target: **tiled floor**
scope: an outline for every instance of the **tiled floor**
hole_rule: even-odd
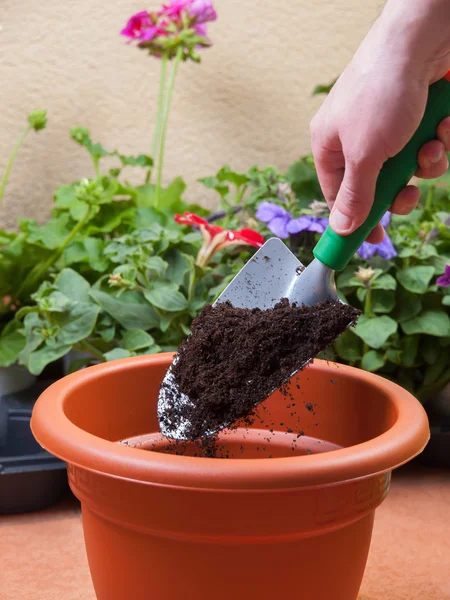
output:
[[[378,509],[373,541],[364,583],[362,600],[450,600],[450,472],[424,469],[397,473],[394,477],[392,489],[384,504]],[[76,505],[66,501],[54,509],[34,514],[0,518],[0,600],[95,600],[84,551],[81,518]]]

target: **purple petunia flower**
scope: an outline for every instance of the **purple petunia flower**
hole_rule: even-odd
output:
[[[326,229],[328,225],[328,217],[320,218],[308,215],[304,215],[292,220],[288,223],[287,228],[288,233],[293,234],[299,233],[305,231],[314,232],[318,233],[323,234]]]
[[[438,286],[445,287],[450,287],[450,265],[445,266],[445,274],[437,278],[436,283]]]
[[[388,234],[386,233],[383,241],[378,244],[371,244],[364,241],[357,252],[360,257],[366,260],[370,259],[376,254],[377,254],[386,260],[389,260],[396,257],[398,254]],[[391,213],[387,212],[380,221],[381,225],[385,228],[389,226],[391,219]]]
[[[276,204],[268,202],[262,202],[258,207],[256,214],[257,219],[267,224],[268,229],[278,237],[284,239],[289,237],[289,233],[287,228],[289,223],[292,221],[292,217],[288,211],[282,207]]]

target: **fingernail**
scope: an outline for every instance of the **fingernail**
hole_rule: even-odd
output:
[[[439,154],[436,155],[429,159],[429,163],[431,164],[435,164],[439,163],[442,159],[444,155],[444,153],[442,149],[441,149],[439,153]]]
[[[338,233],[343,233],[350,229],[353,222],[352,218],[342,213],[337,209],[331,213],[330,218],[330,224],[333,230],[334,230]]]

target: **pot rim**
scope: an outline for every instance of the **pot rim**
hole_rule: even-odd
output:
[[[387,472],[409,461],[424,449],[430,436],[427,416],[421,404],[408,392],[398,385],[377,375],[352,367],[316,359],[308,368],[323,373],[324,377],[335,378],[341,375],[354,380],[361,380],[382,390],[389,398],[397,412],[397,420],[389,430],[370,440],[356,445],[325,453],[296,457],[228,460],[170,455],[136,449],[97,437],[79,428],[68,419],[64,411],[65,398],[79,386],[120,371],[130,372],[143,366],[169,366],[175,355],[170,352],[127,358],[92,366],[67,376],[53,384],[42,393],[33,410],[31,428],[36,438],[45,449],[70,464],[118,478],[165,486],[210,489],[279,489],[328,485]]]

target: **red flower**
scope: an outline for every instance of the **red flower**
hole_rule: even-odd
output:
[[[253,230],[246,228],[235,231],[224,229],[216,225],[212,225],[207,221],[201,217],[193,213],[185,212],[184,215],[176,214],[174,218],[177,223],[184,225],[197,226],[200,230],[203,236],[204,240],[202,247],[199,252],[196,263],[200,266],[205,266],[214,254],[228,246],[239,245],[248,245],[260,248],[264,242],[263,236],[259,233]]]

